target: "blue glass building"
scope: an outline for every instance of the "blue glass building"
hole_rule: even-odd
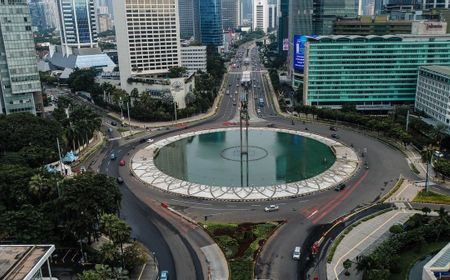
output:
[[[200,31],[200,40],[203,45],[210,45],[219,46],[223,45],[222,15],[221,14],[221,0],[198,0],[200,25],[199,27]]]
[[[97,44],[97,35],[96,16],[94,0],[58,0],[58,7],[60,11],[61,38],[63,49],[69,47],[75,47],[79,48],[88,47],[95,47]]]

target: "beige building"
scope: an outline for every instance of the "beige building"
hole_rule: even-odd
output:
[[[118,57],[120,68],[120,80],[123,89],[129,92],[133,89],[126,82],[131,78],[139,78],[154,77],[168,72],[169,68],[177,66],[181,66],[180,43],[180,32],[178,14],[178,1],[174,0],[114,0],[114,13],[117,44]]]

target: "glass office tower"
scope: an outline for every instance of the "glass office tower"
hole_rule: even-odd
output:
[[[96,13],[94,0],[58,0],[58,7],[60,11],[61,39],[63,50],[70,47],[74,47],[79,48],[88,47],[92,48],[97,46],[97,36]]]
[[[304,95],[304,104],[338,108],[345,103],[355,104],[359,110],[390,110],[395,104],[414,104],[418,69],[421,65],[450,65],[450,35],[415,35],[355,36],[337,35],[335,36],[321,36],[317,38],[308,38],[303,51],[298,53],[299,60],[304,60],[304,74],[302,83]]]
[[[42,110],[42,103],[40,79],[37,67],[37,63],[31,24],[31,19],[29,7],[26,0],[5,0],[0,2],[0,85],[0,113],[8,114],[19,112],[27,112],[35,114]]]
[[[200,40],[203,45],[210,45],[219,46],[223,45],[222,17],[221,10],[221,0],[198,0],[200,17]]]

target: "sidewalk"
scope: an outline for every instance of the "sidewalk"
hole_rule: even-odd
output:
[[[93,137],[89,142],[89,144],[78,152],[78,160],[73,164],[72,168],[77,167],[81,165],[101,146],[103,142],[105,137],[101,131],[96,131],[96,132]]]
[[[146,256],[148,256],[148,260],[146,264],[144,264],[142,268],[139,272],[139,273],[135,279],[140,280],[154,280],[158,279],[159,276],[158,265],[156,258],[152,253],[150,253]]]
[[[420,213],[420,211],[407,210],[402,209],[387,212],[373,218],[358,225],[349,232],[342,240],[336,249],[331,263],[327,265],[327,273],[328,279],[349,279],[344,273],[343,262],[347,259],[349,259],[356,264],[356,257],[360,255],[365,254],[384,240],[390,236],[389,229],[392,225],[406,222],[410,216],[416,213]],[[362,275],[356,275],[352,272],[351,279],[361,279]]]
[[[227,83],[228,79],[228,73],[225,73],[220,87],[217,95],[211,108],[207,112],[202,114],[196,115],[192,117],[180,119],[176,121],[156,122],[143,122],[131,119],[131,126],[133,127],[148,128],[152,128],[170,126],[178,125],[183,124],[190,123],[206,119],[211,117],[216,114],[222,99],[224,95],[224,87]],[[120,114],[113,112],[109,112],[107,115],[115,119],[120,120],[121,118]],[[124,122],[128,124],[127,120]]]
[[[405,178],[402,184],[395,193],[394,193],[388,198],[387,198],[385,202],[393,202],[391,203],[400,202],[404,202],[409,204],[417,195],[420,191],[424,189],[424,187],[420,186],[415,183],[410,181]]]

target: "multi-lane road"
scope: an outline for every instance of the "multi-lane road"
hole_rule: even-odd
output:
[[[260,202],[205,201],[192,198],[182,198],[144,186],[140,181],[133,177],[126,167],[120,167],[117,161],[111,161],[109,156],[113,151],[118,158],[129,162],[135,150],[142,148],[148,143],[141,143],[139,139],[129,140],[121,139],[110,141],[104,149],[93,155],[90,167],[114,177],[121,176],[125,182],[121,187],[123,196],[122,205],[122,215],[133,228],[133,236],[145,244],[157,257],[160,269],[169,271],[171,277],[178,279],[205,279],[207,272],[207,264],[199,248],[211,245],[211,240],[204,236],[203,232],[172,216],[158,205],[163,202],[195,220],[202,220],[207,216],[209,221],[228,222],[252,222],[276,220],[285,220],[286,222],[263,248],[256,266],[256,278],[261,279],[301,279],[298,273],[298,262],[292,260],[292,251],[295,246],[301,246],[313,228],[318,225],[330,222],[357,207],[370,203],[393,186],[400,174],[415,179],[404,157],[400,152],[369,136],[346,128],[338,128],[339,141],[352,145],[357,152],[368,151],[364,159],[369,163],[369,169],[360,169],[351,180],[347,182],[347,188],[343,192],[327,191],[305,197],[284,199],[275,202],[280,206],[280,211],[269,213],[264,212],[263,207],[270,203]],[[276,116],[267,85],[263,78],[264,68],[260,61],[257,47],[253,44],[247,44],[238,50],[237,55],[231,65],[235,63],[238,67],[228,67],[228,83],[224,88],[222,100],[216,114],[210,119],[191,124],[183,131],[173,129],[146,133],[145,138],[152,137],[156,141],[164,137],[194,130],[223,126],[225,122],[238,121],[239,94],[243,90],[240,84],[243,71],[251,71],[252,86],[249,99],[251,126],[264,126],[270,123],[278,127],[300,130],[307,128],[310,132],[329,137],[331,133],[329,126],[318,123],[291,123],[291,120]],[[263,98],[264,106],[258,106],[258,98]],[[103,114],[104,123],[107,124],[111,121]],[[247,56],[250,61],[244,62]]]

